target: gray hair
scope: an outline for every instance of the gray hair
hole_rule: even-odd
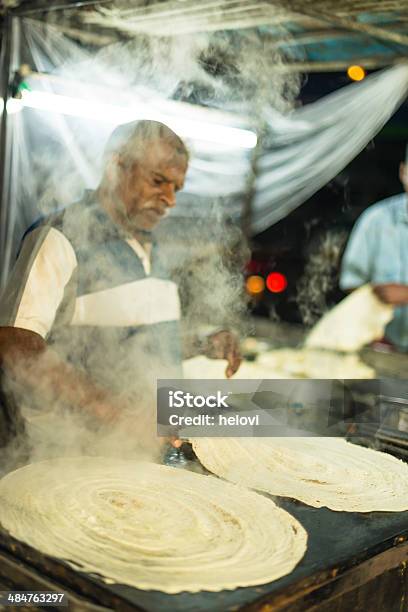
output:
[[[121,125],[116,128],[110,136],[105,147],[104,154],[104,159],[106,163],[113,154],[119,154],[131,160],[138,159],[145,149],[145,145],[155,143],[165,143],[169,145],[174,149],[176,154],[185,157],[188,163],[189,157],[189,153],[185,144],[177,134],[164,124],[156,121],[146,120],[142,120]]]

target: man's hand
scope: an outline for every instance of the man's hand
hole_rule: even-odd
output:
[[[408,285],[394,283],[385,284],[375,285],[373,288],[374,292],[378,298],[382,301],[387,304],[394,305],[401,305],[408,304]]]
[[[229,378],[236,373],[242,361],[238,339],[231,331],[223,330],[208,336],[204,352],[205,356],[212,359],[225,359],[228,361],[228,365],[226,369],[226,377]]]

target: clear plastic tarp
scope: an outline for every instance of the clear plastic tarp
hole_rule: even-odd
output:
[[[382,127],[406,97],[408,89],[408,65],[402,65],[371,75],[362,82],[350,85],[313,104],[290,111],[282,103],[283,95],[261,97],[252,114],[249,104],[220,104],[228,95],[227,87],[205,72],[194,59],[194,45],[202,46],[203,42],[189,42],[190,56],[173,44],[165,51],[156,49],[154,62],[147,62],[136,39],[123,46],[114,43],[94,52],[72,40],[56,26],[34,20],[14,17],[12,28],[12,72],[26,61],[33,71],[22,91],[22,100],[8,100],[8,128],[5,173],[3,206],[1,212],[1,269],[3,282],[14,260],[24,231],[39,216],[61,208],[80,197],[83,189],[96,187],[100,176],[102,151],[109,134],[117,124],[140,118],[160,119],[185,138],[191,150],[191,162],[185,186],[173,214],[194,219],[215,214],[239,220],[249,192],[253,194],[251,206],[251,233],[257,234],[288,214],[334,177],[360,152]],[[180,80],[183,66],[183,78],[199,81],[218,90],[215,107],[190,104],[170,99]],[[252,164],[255,158],[256,177],[254,181]],[[271,77],[271,90],[275,82]]]

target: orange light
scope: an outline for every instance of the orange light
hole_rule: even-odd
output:
[[[260,276],[256,275],[252,275],[247,278],[246,283],[246,288],[249,294],[254,295],[255,295],[259,294],[263,292],[265,288],[265,283],[264,279]]]
[[[366,75],[365,69],[358,65],[353,65],[348,68],[347,73],[350,79],[354,81],[360,81],[364,79]]]
[[[286,277],[282,274],[278,272],[272,272],[267,276],[266,283],[267,288],[273,293],[279,293],[283,292],[286,288],[288,284]]]

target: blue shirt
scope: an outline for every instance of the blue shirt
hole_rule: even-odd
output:
[[[370,207],[361,215],[353,229],[343,259],[340,280],[340,287],[344,290],[356,288],[366,283],[380,284],[395,283],[408,285],[408,196],[404,193],[384,200]],[[386,337],[401,350],[408,351],[408,305],[395,308],[394,317],[385,330]]]

